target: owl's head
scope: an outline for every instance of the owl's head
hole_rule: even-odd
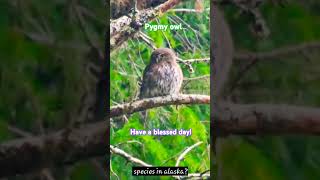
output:
[[[158,63],[164,61],[170,61],[175,62],[176,60],[176,56],[173,50],[168,48],[159,48],[155,50],[154,50],[151,56],[151,61],[155,62],[153,63]]]

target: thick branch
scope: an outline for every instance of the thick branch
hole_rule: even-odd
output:
[[[89,125],[83,128],[75,129],[66,129],[50,135],[35,137],[29,137],[11,141],[6,143],[0,144],[0,177],[9,176],[28,172],[47,167],[56,166],[72,163],[79,160],[89,158],[87,157],[101,156],[106,154],[107,144],[106,138],[107,133],[106,128],[106,122],[100,122],[95,124]]]
[[[74,129],[68,128],[55,133],[44,136],[34,137],[28,137],[0,144],[0,177],[8,176],[37,170],[41,168],[57,166],[71,163],[92,157],[105,155],[108,146],[106,139],[107,130],[106,122],[93,123],[82,128]],[[293,134],[316,135],[320,134],[320,108],[311,108],[283,105],[277,105],[255,104],[250,105],[230,104],[219,104],[219,106],[212,106],[213,116],[214,133],[223,134]],[[117,106],[111,108],[111,117],[127,113],[132,113],[137,111],[159,106],[175,104],[191,104],[195,103],[206,104],[210,103],[210,97],[203,95],[179,95],[172,97],[170,96],[153,98],[141,100],[126,104]]]
[[[316,135],[320,135],[320,108],[310,108],[294,106],[282,105],[253,104],[247,105],[229,104],[225,104],[216,107],[212,107],[213,112],[214,116],[213,121],[215,131],[218,135],[231,134],[278,134],[293,134]]]
[[[124,42],[134,35],[144,24],[152,20],[158,16],[172,8],[179,3],[180,3],[181,0],[168,0],[168,1],[158,6],[153,9],[147,9],[137,12],[134,16],[134,17],[123,16],[115,20],[111,21],[110,26],[110,37],[111,35],[110,44],[110,50],[112,51],[117,47],[118,47]]]
[[[184,94],[179,94],[181,95],[164,96],[160,97],[150,98],[140,100],[124,104],[113,106],[110,109],[110,117],[121,116],[119,115],[130,114],[136,112],[141,111],[152,108],[168,105],[172,105],[193,104],[209,104],[210,102],[210,96],[204,95],[191,95],[193,94],[188,95]]]

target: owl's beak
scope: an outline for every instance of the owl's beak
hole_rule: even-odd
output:
[[[156,63],[159,63],[160,58],[159,55],[156,59]]]

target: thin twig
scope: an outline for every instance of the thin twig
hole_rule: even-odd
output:
[[[238,85],[240,81],[247,73],[248,71],[258,63],[258,60],[254,59],[256,60],[254,60],[247,65],[237,74],[236,78],[231,85],[230,92],[229,92],[230,94],[235,90]]]
[[[116,154],[117,154],[125,158],[129,161],[135,164],[136,164],[146,167],[150,167],[153,166],[149,164],[144,162],[145,161],[139,160],[141,159],[136,158],[122,150],[112,145],[110,145],[110,152]]]
[[[8,130],[17,135],[23,137],[31,137],[34,136],[30,133],[20,129],[11,125],[7,125]]]
[[[210,62],[210,58],[204,58],[194,59],[190,59],[184,60],[180,58],[179,57],[177,61],[180,63],[209,63]]]
[[[179,166],[179,165],[181,161],[186,155],[186,154],[192,150],[194,148],[198,146],[204,142],[201,141],[199,142],[198,142],[195,144],[187,148],[186,149],[178,158],[175,165],[176,167]]]
[[[110,145],[110,152],[121,156],[128,160],[129,162],[145,167],[152,167],[152,165],[145,162],[135,157],[134,157],[121,149],[118,148],[112,145]],[[196,173],[188,174],[188,176],[172,176],[176,179],[185,178],[204,177],[210,177],[210,174],[205,172],[208,172],[206,171],[202,173]],[[201,144],[203,142],[199,142],[195,144],[194,145],[189,147],[183,152],[184,156],[193,148]],[[113,174],[114,174],[117,176],[113,171],[112,170]]]
[[[187,177],[181,177],[181,179],[206,179],[210,178],[210,173],[203,173],[205,174],[199,173],[192,173],[187,175],[189,176]]]
[[[202,76],[195,77],[189,78],[184,78],[184,81],[191,81],[205,79],[210,78],[210,75],[204,75]]]
[[[86,38],[89,43],[98,53],[100,59],[104,59],[104,54],[99,46],[99,45],[95,40],[91,34],[88,30],[86,22],[82,14],[81,9],[77,6],[74,7],[76,14],[76,15],[80,23],[81,30],[82,30],[85,35]]]
[[[196,13],[198,12],[194,9],[178,8],[180,9],[172,9],[168,11],[171,12],[183,12],[192,13]]]
[[[151,38],[142,32],[140,30],[139,34],[139,38],[143,41],[154,50],[154,49],[158,48],[154,45],[154,43]]]
[[[111,160],[110,161],[110,169],[111,173],[115,175],[116,176],[118,180],[120,180],[119,176],[113,171]]]

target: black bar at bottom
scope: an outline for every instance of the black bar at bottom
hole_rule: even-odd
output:
[[[188,174],[188,167],[132,167],[132,175],[135,176],[187,176]]]

